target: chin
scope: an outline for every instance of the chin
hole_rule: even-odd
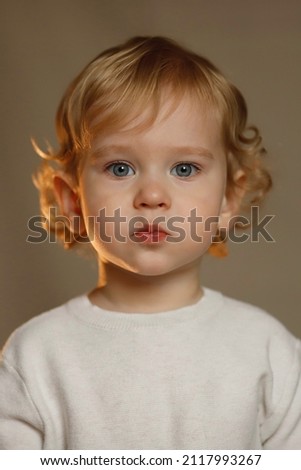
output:
[[[133,269],[132,272],[136,274],[138,276],[152,277],[159,276],[166,274],[173,270],[169,270],[165,267],[166,268],[161,268],[157,266],[155,267],[144,267],[140,269]]]
[[[171,272],[176,268],[172,267],[169,267],[167,263],[163,263],[153,262],[151,263],[145,263],[132,266],[128,270],[135,274],[139,276],[149,276],[147,277],[155,276],[159,276],[170,273]]]

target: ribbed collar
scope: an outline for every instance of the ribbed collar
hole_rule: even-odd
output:
[[[89,324],[92,326],[105,329],[124,329],[154,327],[164,327],[197,319],[204,320],[217,311],[221,309],[223,302],[223,294],[204,287],[203,290],[204,294],[202,298],[194,304],[177,309],[162,312],[150,313],[134,313],[106,310],[91,303],[87,294],[75,298],[69,301],[66,306],[69,313],[75,316],[81,321]]]

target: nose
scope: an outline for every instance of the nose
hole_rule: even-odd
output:
[[[157,208],[161,208],[165,209],[169,208],[171,204],[171,200],[169,192],[164,182],[155,179],[151,181],[150,180],[142,182],[138,188],[134,198],[134,207],[138,209],[145,208],[151,208],[149,209]]]

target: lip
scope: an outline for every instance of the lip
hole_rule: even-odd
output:
[[[166,230],[162,228],[155,224],[146,224],[141,227],[134,230],[131,237],[134,240],[140,242],[150,243],[162,241],[166,239],[166,237],[170,235]]]

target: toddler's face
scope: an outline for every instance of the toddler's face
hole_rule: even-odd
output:
[[[93,139],[91,152],[83,165],[79,183],[81,206],[88,235],[96,251],[101,259],[118,267],[144,275],[157,275],[169,273],[189,265],[199,264],[202,256],[211,244],[211,237],[215,234],[217,226],[216,218],[226,211],[225,189],[226,185],[226,158],[222,143],[219,119],[214,112],[185,97],[176,110],[166,118],[169,103],[164,104],[155,122],[151,127],[143,130],[124,129]]]

